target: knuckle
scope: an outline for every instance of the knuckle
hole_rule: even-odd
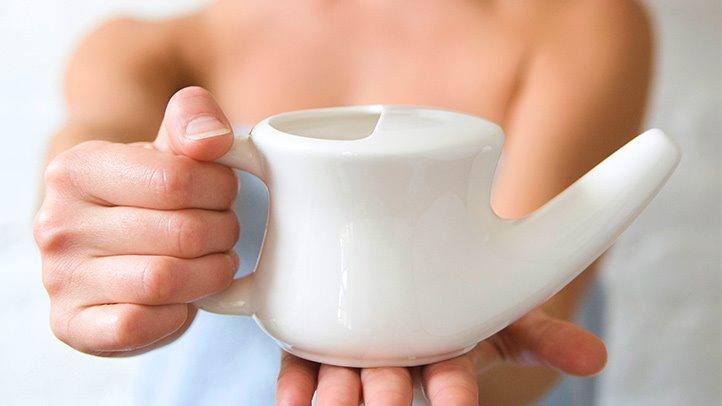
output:
[[[42,278],[42,282],[44,287],[48,294],[51,298],[57,296],[62,290],[66,279],[62,272],[58,269],[49,266],[43,267]]]
[[[44,179],[46,184],[51,187],[57,184],[63,183],[70,178],[71,159],[68,152],[63,152],[52,160],[47,166],[44,172]]]
[[[155,169],[151,176],[152,187],[161,191],[163,198],[178,205],[182,205],[186,200],[186,198],[192,189],[193,183],[193,172],[185,162],[181,160],[172,166]]]
[[[170,259],[158,257],[148,261],[142,273],[142,287],[143,295],[148,298],[157,303],[165,303],[170,301],[175,291],[175,281],[172,270],[173,266]]]
[[[238,192],[239,185],[239,181],[237,176],[233,170],[229,168],[225,168],[224,172],[228,175],[223,175],[222,185],[219,189],[219,195],[221,195],[223,199],[224,206],[228,206],[232,205],[237,196]]]
[[[110,321],[111,325],[111,346],[118,350],[131,350],[139,346],[140,333],[142,327],[142,310],[134,306],[122,310]]]
[[[33,236],[38,246],[44,254],[49,251],[54,251],[67,244],[71,238],[71,234],[68,225],[63,223],[58,217],[57,210],[50,209],[45,205],[40,210],[37,215],[33,225]]]
[[[174,237],[170,241],[175,241],[176,251],[184,256],[193,257],[200,256],[203,252],[203,243],[205,239],[205,223],[199,219],[198,215],[188,212],[183,213],[179,213],[171,217],[169,223],[169,234]]]
[[[217,271],[209,273],[209,278],[212,278],[211,282],[211,291],[216,292],[226,289],[233,281],[236,269],[235,268],[233,259],[228,258],[223,266],[216,267]]]
[[[52,160],[47,166],[44,173],[44,179],[48,185],[72,183],[73,175],[79,164],[86,161],[88,156],[110,143],[103,141],[95,140],[81,143],[61,153]]]
[[[224,224],[226,224],[228,228],[229,238],[229,243],[227,247],[225,247],[229,249],[233,247],[239,239],[240,235],[241,229],[239,221],[237,217],[233,211],[228,211],[224,220]]]
[[[51,331],[56,338],[65,343],[72,346],[72,342],[68,327],[69,323],[69,319],[68,315],[64,312],[59,311],[55,305],[51,305],[51,309],[49,322]]]
[[[67,290],[73,290],[83,285],[86,267],[81,258],[74,255],[50,255],[42,258],[42,270],[41,277],[42,283],[51,300],[60,296]]]

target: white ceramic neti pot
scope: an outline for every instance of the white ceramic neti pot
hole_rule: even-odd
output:
[[[647,131],[624,146],[533,214],[518,220],[504,220],[495,215],[490,206],[490,190],[504,135],[498,125],[470,115],[423,107],[375,105],[309,110],[276,115],[256,125],[250,136],[236,136],[232,150],[219,161],[257,176],[268,186],[270,203],[265,239],[255,273],[235,281],[228,290],[196,302],[199,307],[212,312],[253,316],[259,325],[287,351],[313,361],[356,367],[423,365],[460,355],[552,296],[606,250],[656,194],[675,168],[681,155],[676,145],[660,130]]]

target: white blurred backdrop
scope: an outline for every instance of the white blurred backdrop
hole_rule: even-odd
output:
[[[680,167],[661,194],[620,240],[608,256],[601,277],[609,304],[606,339],[610,350],[609,365],[601,377],[598,403],[604,405],[713,405],[722,404],[722,320],[720,252],[722,248],[721,154],[722,118],[722,8],[718,0],[648,0],[647,4],[656,22],[658,34],[658,66],[655,86],[647,127],[661,127],[680,143],[684,154]],[[156,17],[182,12],[202,5],[205,0],[118,0],[112,1],[72,0],[1,0],[0,5],[0,180],[3,191],[0,200],[0,405],[130,405],[136,359],[106,360],[77,353],[54,339],[47,324],[48,303],[39,278],[39,260],[30,235],[30,225],[36,200],[36,186],[44,143],[64,117],[60,94],[63,68],[69,53],[82,35],[105,18],[118,14]]]

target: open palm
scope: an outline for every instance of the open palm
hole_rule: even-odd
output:
[[[478,401],[477,375],[496,364],[502,362],[541,364],[568,374],[584,376],[595,374],[603,368],[606,362],[606,352],[603,342],[593,334],[567,321],[552,317],[538,309],[531,312],[493,336],[483,341],[467,354],[445,361],[418,367],[425,395],[432,405],[475,405]],[[283,353],[276,394],[276,404],[281,405],[309,405],[315,391],[317,405],[358,405],[362,398],[366,405],[408,405],[412,403],[413,391],[412,369],[401,367],[367,368],[359,369],[320,364],[302,359],[287,353]]]

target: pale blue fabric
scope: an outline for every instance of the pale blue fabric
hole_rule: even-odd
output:
[[[245,317],[221,316],[199,311],[194,323],[183,336],[172,344],[142,356],[141,366],[136,381],[136,403],[143,406],[248,405],[273,405],[276,376],[279,368],[280,352],[275,343],[261,331],[252,319]],[[267,192],[262,182],[249,174],[239,172],[240,189],[236,205],[236,210],[241,226],[241,236],[236,248],[241,260],[238,276],[251,272],[255,265],[262,241],[267,213]],[[546,400],[545,405],[588,405],[593,403],[594,387],[593,381],[568,379]],[[603,308],[600,294],[595,290],[583,308],[581,320],[594,325],[596,332],[601,328],[599,314]]]

